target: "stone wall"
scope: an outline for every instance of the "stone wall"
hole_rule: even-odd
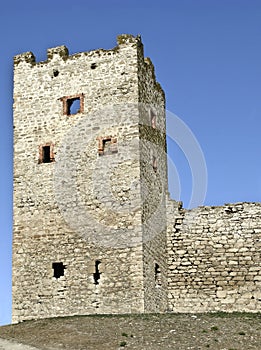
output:
[[[180,312],[231,311],[245,311],[256,312],[261,310],[261,273],[260,269],[261,235],[261,203],[241,203],[229,204],[219,207],[201,207],[190,210],[183,209],[180,203],[169,202],[168,211],[168,255],[169,273],[168,277],[169,295],[169,307],[171,311]]]

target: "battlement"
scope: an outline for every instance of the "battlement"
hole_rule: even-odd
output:
[[[98,49],[92,50],[85,52],[77,53],[70,55],[68,48],[64,45],[59,46],[52,48],[47,48],[47,60],[38,62],[37,63],[35,55],[31,52],[27,52],[19,54],[14,57],[14,66],[18,65],[23,62],[27,63],[33,66],[34,65],[48,63],[53,60],[58,58],[63,60],[72,59],[76,58],[82,55],[87,55],[91,56],[96,55],[100,56],[103,55],[110,55],[127,46],[134,47],[132,46],[137,46],[137,48],[141,48],[143,53],[143,47],[140,35],[136,36],[125,34],[121,35],[117,36],[117,44],[114,48],[106,50],[104,49]],[[147,60],[146,63],[150,63]]]

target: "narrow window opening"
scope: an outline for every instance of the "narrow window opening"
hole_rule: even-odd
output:
[[[53,70],[53,76],[56,77],[59,75],[59,71],[57,70]]]
[[[150,113],[151,127],[155,129],[156,127],[156,114],[151,108]]]
[[[50,163],[51,161],[50,150],[50,146],[43,146],[43,163]]]
[[[157,160],[155,156],[153,156],[152,162],[152,166],[155,173],[157,172],[158,167]]]
[[[112,144],[111,139],[106,139],[108,140],[103,140],[103,154],[106,155],[111,153],[111,146]]]
[[[92,63],[91,65],[91,69],[95,69],[97,66],[97,64],[96,63]]]
[[[159,266],[156,262],[155,265],[155,285],[157,286],[161,286],[161,271]]]
[[[80,112],[80,98],[71,98],[73,99],[68,99],[67,102],[67,115],[72,115],[76,114]]]
[[[61,277],[62,276],[64,276],[64,271],[66,267],[62,262],[57,262],[59,263],[54,263],[53,262],[52,267],[54,271],[53,277],[57,278],[57,279]]]
[[[101,272],[99,270],[99,266],[101,262],[102,261],[96,260],[95,263],[95,271],[93,275],[94,283],[96,285],[100,284],[99,283],[100,278],[101,274]]]

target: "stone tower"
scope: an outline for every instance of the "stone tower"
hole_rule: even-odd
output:
[[[13,242],[13,323],[28,319],[78,314],[162,312],[167,309],[166,206],[167,177],[166,172],[165,105],[164,92],[156,81],[152,62],[143,56],[143,46],[139,37],[121,35],[115,48],[108,50],[102,49],[70,55],[65,46],[48,49],[46,62],[36,62],[31,51],[14,57],[14,219]]]

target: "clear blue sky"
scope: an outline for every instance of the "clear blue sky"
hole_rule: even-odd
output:
[[[249,201],[260,201],[261,193],[260,160],[261,140],[260,136],[261,114],[261,0],[95,0],[47,0],[43,1],[19,0],[2,2],[0,13],[1,52],[0,77],[0,143],[1,147],[0,198],[1,231],[0,242],[0,324],[9,323],[11,318],[11,253],[12,215],[12,60],[14,55],[27,51],[32,51],[38,60],[46,60],[46,48],[65,44],[71,53],[99,48],[113,48],[116,44],[116,36],[122,33],[141,34],[145,49],[145,54],[151,58],[155,66],[157,78],[166,92],[167,109],[174,113],[185,122],[192,131],[200,144],[206,160],[208,172],[208,188],[205,205],[221,205],[226,202]],[[181,183],[181,198],[187,207],[191,193],[191,173],[183,153],[173,142],[169,142],[169,152],[178,171]]]

